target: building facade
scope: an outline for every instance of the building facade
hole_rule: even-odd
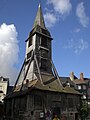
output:
[[[79,78],[75,77],[74,73],[73,72],[70,74],[70,78],[74,78],[70,80],[73,80],[71,81],[75,83],[75,89],[79,91],[82,95],[82,101],[85,102],[88,110],[88,117],[90,120],[90,78],[85,78],[83,73],[80,73],[80,77]]]
[[[4,112],[4,100],[3,100],[7,93],[8,89],[9,79],[7,78],[5,78],[1,76],[0,79],[0,120],[1,120],[2,116],[3,118]]]
[[[80,106],[80,100],[81,94],[69,86],[67,86],[63,87],[60,78],[54,65],[52,59],[52,38],[49,31],[48,30],[45,25],[43,16],[41,8],[41,6],[39,5],[36,17],[33,28],[32,29],[27,40],[26,41],[26,52],[25,59],[17,79],[12,91],[10,95],[9,93],[5,99],[4,98],[5,104],[5,119],[8,120],[21,120],[19,119],[26,120],[49,120],[53,119],[54,115],[57,114],[60,119],[69,120],[78,120],[79,118],[79,114],[78,110]]]
[[[3,102],[3,100],[7,93],[9,83],[9,79],[7,78],[5,78],[1,76],[0,79],[0,102],[4,103]]]

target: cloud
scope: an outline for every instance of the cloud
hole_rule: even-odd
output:
[[[67,49],[72,49],[73,50],[75,54],[80,54],[82,52],[86,49],[88,49],[89,46],[88,42],[83,39],[75,40],[73,39],[72,38],[64,48]]]
[[[60,14],[62,15],[67,14],[69,14],[72,8],[72,6],[70,2],[70,0],[47,0],[48,4],[53,4],[54,10]]]
[[[72,8],[72,6],[70,2],[70,0],[47,0],[47,4],[50,5],[54,6],[53,7],[53,9],[51,10],[46,8],[46,12],[44,16],[46,22],[46,26],[49,27],[53,27],[51,26],[55,25],[55,23],[59,20],[61,19],[59,18],[64,18],[68,15],[69,15],[70,12]]]
[[[76,10],[76,14],[79,19],[79,20],[83,27],[87,27],[89,23],[89,17],[86,15],[85,10],[84,3],[82,2],[78,4]]]
[[[44,16],[44,17],[47,27],[51,28],[49,27],[51,27],[55,24],[57,20],[56,16],[52,13],[47,12]]]
[[[10,82],[13,83],[13,82],[16,78],[17,70],[15,69],[15,65],[18,61],[18,57],[19,49],[17,37],[17,32],[15,27],[14,24],[8,25],[4,23],[0,26],[0,76],[7,77],[11,78],[10,79]]]
[[[74,32],[77,33],[78,33],[82,30],[80,28],[76,28]]]

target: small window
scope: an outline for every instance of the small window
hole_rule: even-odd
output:
[[[42,33],[47,35],[47,31],[43,29],[42,28]]]
[[[89,88],[90,86],[90,82],[88,82]]]
[[[32,38],[30,38],[28,42],[28,46],[29,48],[32,44]]]
[[[86,95],[83,95],[83,99],[86,99]]]
[[[78,89],[81,90],[81,85],[78,85]]]
[[[3,91],[3,86],[0,86],[0,91]]]
[[[28,60],[31,56],[32,54],[32,52],[31,50],[28,54],[27,52],[27,58]]]
[[[43,49],[41,49],[40,52],[41,52],[41,56],[45,58],[49,57],[48,56],[48,51]]]
[[[47,47],[47,38],[44,36],[42,36],[41,41],[41,46],[46,47]]]
[[[70,86],[70,84],[67,80],[66,84],[69,88]]]
[[[46,72],[47,66],[47,60],[45,59],[41,59],[41,69],[45,70]]]
[[[83,85],[83,90],[86,90],[86,85]]]

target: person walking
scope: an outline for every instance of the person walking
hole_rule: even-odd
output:
[[[60,120],[56,114],[55,115],[53,119],[54,120]]]

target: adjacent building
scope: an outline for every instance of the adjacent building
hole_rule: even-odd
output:
[[[4,100],[5,102],[5,119],[8,120],[21,120],[19,119],[26,120],[49,120],[53,119],[54,115],[57,114],[60,119],[64,118],[68,120],[78,120],[79,118],[79,114],[78,110],[80,106],[80,100],[81,94],[77,91],[75,90],[67,84],[66,86],[63,86],[64,83],[61,82],[61,79],[64,79],[59,77],[56,69],[53,63],[52,58],[52,40],[53,40],[50,34],[50,33],[46,27],[45,24],[41,8],[41,6],[39,5],[35,21],[32,29],[27,40],[26,41],[26,52],[25,59],[17,79],[12,91],[10,95],[9,93]]]
[[[78,79],[74,74],[74,72],[71,72],[70,74],[70,78],[72,81],[72,83],[73,81],[75,85],[75,89],[79,91],[82,95],[82,101],[85,101],[87,105],[88,111],[88,115],[89,113],[88,117],[90,118],[90,78],[85,78],[83,73],[80,73],[80,77]]]
[[[8,78],[5,78],[1,76],[0,79],[0,102],[3,103],[3,100],[7,93],[8,88],[9,80]]]
[[[4,112],[4,103],[3,105],[4,100],[3,100],[7,93],[8,88],[9,80],[8,78],[5,78],[1,76],[0,79],[0,118],[3,116]]]

